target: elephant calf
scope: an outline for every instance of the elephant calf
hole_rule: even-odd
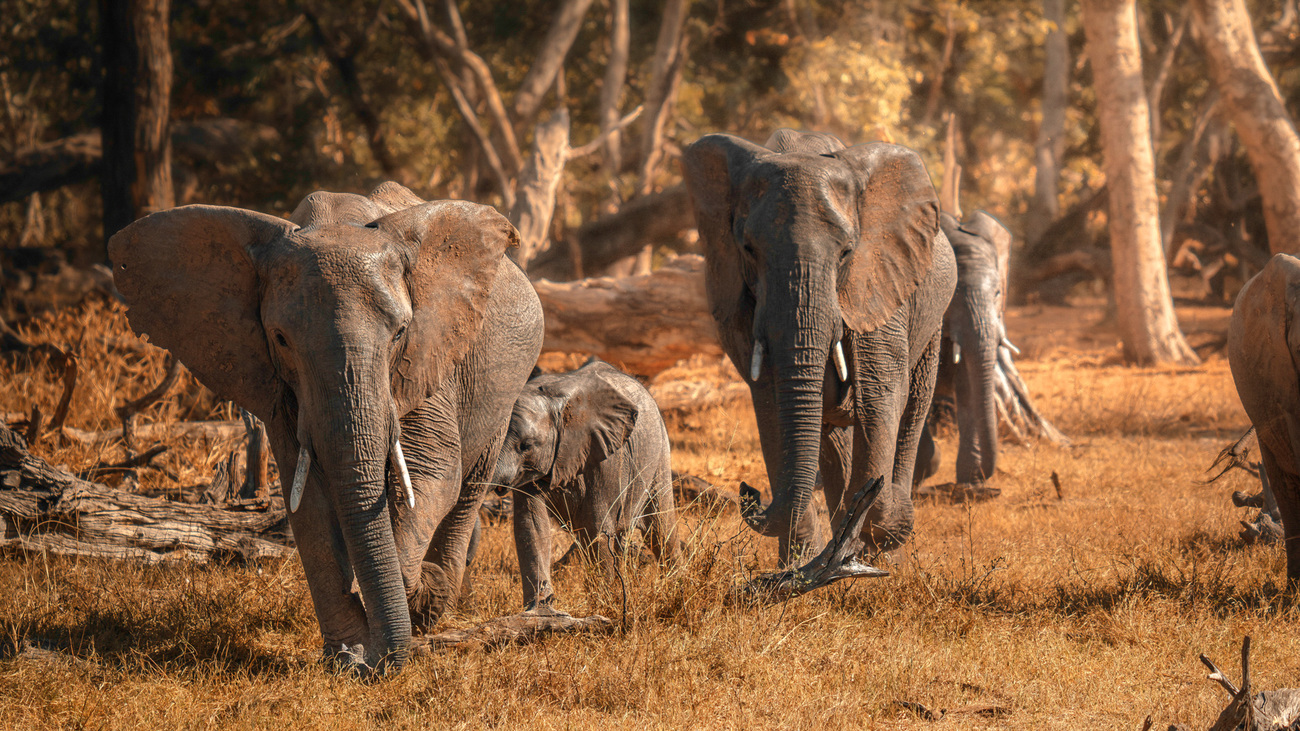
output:
[[[550,518],[552,514],[574,530],[577,548],[611,568],[614,557],[605,536],[610,536],[620,545],[633,528],[641,528],[657,559],[675,558],[680,549],[674,535],[677,521],[672,491],[669,438],[654,399],[636,379],[595,358],[577,370],[560,374],[535,374],[524,387],[516,403],[494,475],[494,484],[515,488],[513,519],[515,540],[522,578],[524,603],[529,611],[554,601],[550,576],[552,543]]]

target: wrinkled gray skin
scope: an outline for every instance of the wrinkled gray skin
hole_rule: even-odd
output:
[[[944,338],[952,342],[952,353],[959,354],[951,370],[955,392],[959,439],[955,479],[960,483],[981,483],[994,475],[998,453],[998,415],[995,389],[997,376],[998,349],[1007,336],[1002,315],[1004,298],[998,260],[999,244],[1009,250],[1010,233],[984,211],[975,211],[962,223],[946,212],[940,215],[941,226],[953,249],[957,267],[957,286],[944,318]],[[950,369],[940,368],[941,375]]]
[[[933,391],[943,314],[952,296],[956,275],[952,249],[940,231],[937,196],[919,157],[907,148],[881,143],[845,147],[833,136],[781,130],[763,148],[730,135],[707,135],[684,150],[683,168],[705,250],[707,291],[723,348],[741,373],[750,378],[756,341],[763,353],[750,387],[773,498],[765,512],[756,511],[753,489],[746,486],[746,522],[761,534],[778,537],[782,564],[788,564],[820,540],[809,504],[819,466],[834,525],[843,519],[842,495],[855,495],[871,478],[883,476],[887,486],[874,504],[860,538],[870,550],[887,550],[903,543],[913,530],[912,475],[918,442]],[[836,342],[842,342],[849,378],[842,380],[832,359]]]
[[[1230,366],[1241,402],[1257,433],[1263,468],[1282,521],[1287,558],[1287,578],[1291,589],[1300,584],[1300,259],[1284,254],[1276,254],[1260,273],[1246,283],[1237,298],[1229,328],[1227,348]]]
[[[399,669],[408,656],[412,627],[428,628],[458,595],[471,535],[516,395],[541,350],[542,316],[538,298],[523,273],[503,255],[518,235],[504,217],[489,207],[458,201],[424,202],[400,185],[385,183],[368,196],[317,192],[307,197],[288,220],[230,207],[188,206],[152,214],[115,235],[109,245],[117,285],[129,303],[131,325],[177,355],[205,385],[264,420],[281,474],[286,500],[302,454],[310,459],[300,506],[289,516],[329,659],[367,672]],[[411,509],[397,473],[395,444],[400,440],[416,503]]]
[[[535,375],[519,394],[494,474],[494,484],[514,487],[514,537],[521,570],[524,603],[529,612],[552,604],[554,596],[550,578],[552,545],[551,516],[558,518],[575,531],[575,548],[611,569],[615,559],[605,536],[612,537],[618,550],[631,532],[639,527],[659,560],[675,558],[679,551],[672,486],[669,439],[658,408],[648,391],[634,378],[601,361],[594,360],[573,372]]]

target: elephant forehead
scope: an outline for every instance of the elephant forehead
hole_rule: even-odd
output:
[[[287,237],[283,246],[273,247],[261,261],[263,278],[269,283],[269,294],[289,295],[290,299],[306,299],[321,305],[361,304],[395,313],[403,308],[395,294],[406,270],[399,253],[385,244],[385,237],[375,230],[357,226],[336,226],[317,229],[303,229]]]
[[[849,214],[853,209],[855,183],[850,170],[840,160],[823,156],[798,153],[769,156],[754,165],[741,188],[742,204],[749,203],[746,224],[751,233],[771,233],[770,229],[784,231],[789,228],[795,242],[803,240],[809,235],[823,235],[833,230],[838,238],[852,236],[853,222]]]

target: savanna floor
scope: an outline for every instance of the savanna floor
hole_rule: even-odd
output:
[[[1285,560],[1279,547],[1242,547],[1231,491],[1256,489],[1240,471],[1211,486],[1201,482],[1214,455],[1247,427],[1221,348],[1228,309],[1180,307],[1182,326],[1206,362],[1195,369],[1137,369],[1118,366],[1118,340],[1098,304],[1070,308],[1020,308],[1009,314],[1008,330],[1023,351],[1020,368],[1042,411],[1075,442],[1070,448],[1007,446],[996,481],[1001,498],[972,506],[919,502],[915,536],[893,559],[890,578],[844,584],[763,609],[730,600],[732,588],[775,563],[774,541],[755,540],[735,515],[687,511],[688,560],[670,571],[628,562],[623,569],[626,588],[596,580],[580,567],[558,573],[558,593],[566,610],[610,616],[623,629],[610,636],[553,638],[533,645],[417,658],[397,677],[369,684],[331,675],[316,664],[319,640],[306,585],[297,559],[265,564],[153,567],[15,555],[0,558],[0,725],[5,728],[592,728],[931,728],[915,709],[948,709],[943,728],[1140,729],[1144,719],[1208,728],[1227,698],[1196,659],[1203,652],[1236,677],[1241,637],[1253,636],[1253,678],[1258,689],[1300,685],[1300,603],[1281,594]],[[45,320],[25,332],[34,340],[81,348],[81,379],[69,424],[86,430],[113,427],[112,406],[146,391],[163,373],[160,354],[132,349],[120,310],[91,304]],[[748,398],[734,398],[703,409],[667,415],[676,468],[733,489],[740,479],[767,486]],[[465,626],[519,609],[518,580],[508,524],[489,527],[472,591],[445,627]],[[61,386],[44,365],[0,363],[0,411],[52,410]],[[141,489],[161,493],[210,480],[215,465],[237,444],[176,443],[163,460],[180,482],[147,472]],[[229,412],[186,378],[178,393],[142,420],[229,418]],[[73,469],[121,454],[117,445],[102,454],[46,439],[36,453]],[[659,375],[723,385],[738,379],[729,365],[699,360]],[[936,481],[951,481],[955,437],[940,440],[948,458]],[[53,656],[13,652],[26,641],[57,651]]]

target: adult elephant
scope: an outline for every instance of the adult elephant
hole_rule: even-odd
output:
[[[957,483],[981,483],[993,476],[998,456],[998,417],[996,388],[998,376],[999,349],[1007,339],[1003,318],[1005,258],[1009,255],[1011,234],[990,215],[977,210],[962,221],[947,213],[940,213],[940,225],[953,249],[957,268],[957,286],[944,318],[944,338],[951,343],[952,361],[939,371],[951,373],[955,393],[959,440],[956,464]]]
[[[368,196],[316,192],[307,197],[288,220],[234,208],[187,206],[149,215],[116,234],[108,244],[117,285],[129,303],[131,326],[177,355],[206,386],[263,419],[282,475],[294,477],[285,497],[328,658],[369,672],[397,669],[408,656],[412,626],[429,627],[458,594],[477,513],[515,401],[539,354],[543,331],[540,303],[525,275],[503,255],[518,234],[493,208],[460,201],[424,202],[400,185],[386,182]]]
[[[708,297],[724,351],[749,382],[773,498],[766,510],[757,509],[754,490],[745,485],[745,521],[760,534],[779,538],[781,562],[788,564],[818,538],[809,504],[819,466],[835,525],[843,518],[842,495],[853,495],[872,478],[882,477],[886,485],[872,506],[859,538],[870,548],[886,550],[905,542],[913,527],[911,488],[917,445],[933,391],[943,315],[953,293],[956,277],[952,250],[940,230],[937,196],[918,155],[902,146],[879,143],[846,147],[833,136],[780,130],[762,147],[730,135],[707,135],[684,150],[683,166],[705,252]]]
[[[1288,583],[1293,586],[1300,584],[1300,259],[1284,254],[1276,254],[1260,273],[1246,283],[1237,297],[1229,327],[1227,347],[1231,371],[1241,402],[1257,433],[1263,469],[1280,513],[1286,549]]]

